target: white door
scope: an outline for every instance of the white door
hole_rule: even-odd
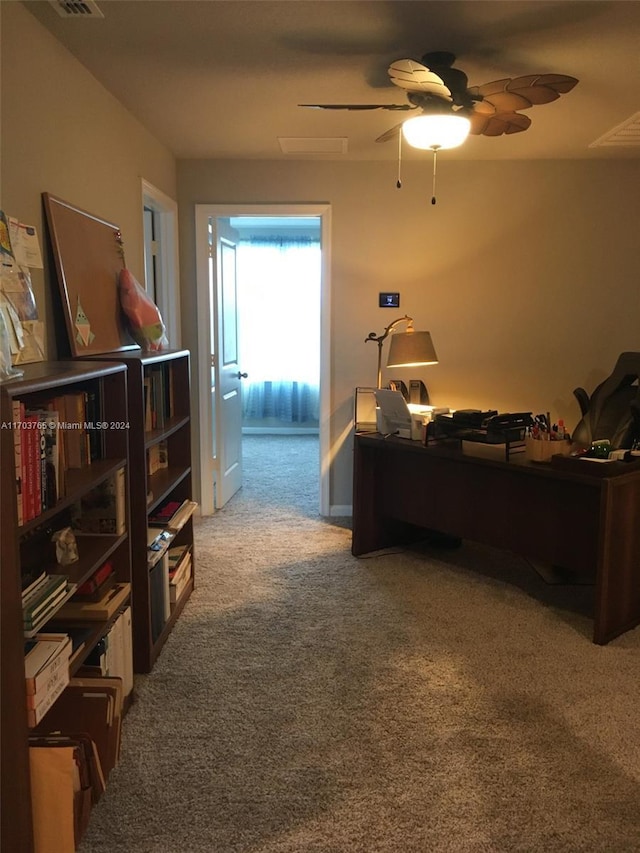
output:
[[[322,267],[321,326],[320,429],[320,515],[330,516],[329,493],[330,438],[329,433],[330,386],[330,207],[326,205],[196,205],[196,249],[199,369],[198,373],[200,452],[200,505],[202,515],[209,515],[228,500],[241,485],[242,469],[241,442],[241,386],[242,366],[237,363],[238,349],[235,278],[235,243],[232,229],[222,218],[243,215],[284,215],[319,216],[321,221]]]
[[[220,220],[214,220],[212,229],[216,248],[217,285],[216,328],[214,351],[218,355],[214,359],[215,383],[215,411],[216,415],[215,434],[219,437],[223,436],[225,440],[217,442],[216,453],[218,462],[215,495],[215,508],[221,508],[242,486],[242,411],[241,380],[247,376],[241,371],[238,359],[237,279],[236,270],[236,242],[230,229],[226,229]]]
[[[236,282],[236,242],[234,233],[230,227],[205,211],[199,209],[196,224],[196,237],[198,268],[199,353],[200,443],[200,502],[202,515],[210,515],[225,504],[242,485],[241,402],[241,373],[238,361],[238,336]]]

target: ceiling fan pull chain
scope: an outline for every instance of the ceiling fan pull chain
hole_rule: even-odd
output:
[[[398,175],[396,185],[397,189],[400,189],[402,187],[401,174],[402,144],[402,139],[403,135],[401,129],[400,129],[398,133]]]
[[[437,148],[433,147],[433,172],[432,193],[432,197],[431,201],[432,205],[436,205],[436,175],[437,153]]]

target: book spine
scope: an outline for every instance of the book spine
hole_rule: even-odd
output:
[[[36,517],[40,511],[40,449],[39,432],[35,427],[36,417],[26,414],[23,422],[24,442],[22,447],[25,467],[25,478],[23,482],[23,489],[26,496],[25,511],[25,522],[30,521]]]
[[[19,527],[24,523],[23,493],[22,491],[23,481],[22,458],[22,431],[21,426],[24,413],[24,404],[17,400],[12,400],[12,424],[14,444],[14,450],[16,481],[17,517]]]
[[[40,489],[40,512],[46,511],[49,507],[48,499],[47,478],[46,440],[46,426],[44,420],[39,420],[37,433],[38,437],[39,465]],[[39,419],[42,416],[36,415]]]

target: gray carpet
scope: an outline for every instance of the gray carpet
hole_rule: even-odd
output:
[[[136,679],[137,699],[123,731],[122,759],[92,817],[81,853],[369,853],[640,852],[640,629],[600,648],[590,643],[590,588],[577,587],[575,607],[566,588],[546,586],[522,559],[470,544],[452,552],[425,547],[358,560],[350,556],[349,520],[321,520],[317,514],[317,440],[307,437],[268,439],[253,436],[245,439],[246,477],[244,487],[223,510],[197,525],[197,588],[151,674]]]

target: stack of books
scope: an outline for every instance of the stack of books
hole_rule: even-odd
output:
[[[174,606],[179,599],[189,580],[192,574],[192,556],[191,549],[179,546],[168,549],[170,605]]]
[[[51,618],[65,600],[75,589],[75,585],[69,584],[66,575],[51,575],[43,572],[22,591],[23,627],[26,636],[31,637]]]
[[[29,727],[37,725],[63,691],[69,682],[69,660],[71,652],[71,638],[65,633],[52,633],[48,634],[38,634],[26,644],[25,664],[26,702]]]

